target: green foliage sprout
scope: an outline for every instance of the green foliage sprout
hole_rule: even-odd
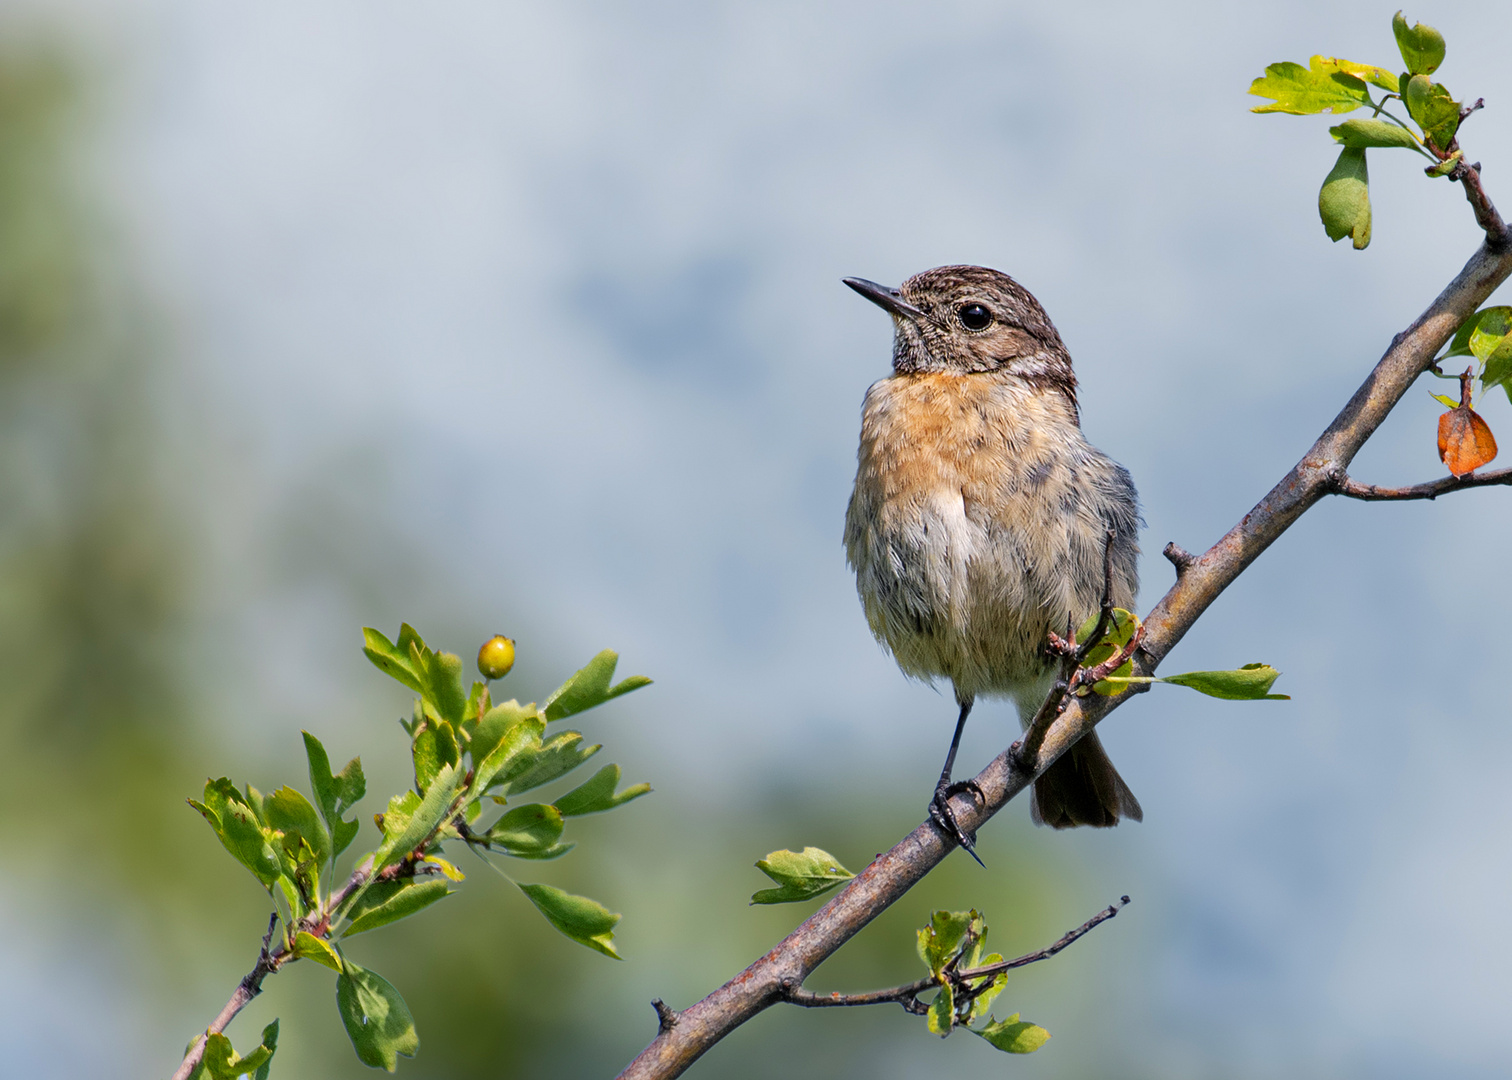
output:
[[[1319,214],[1328,237],[1336,242],[1348,236],[1357,251],[1369,246],[1372,225],[1366,150],[1384,148],[1406,149],[1421,154],[1431,162],[1424,172],[1431,177],[1454,177],[1463,156],[1455,139],[1460,125],[1469,113],[1445,86],[1428,78],[1443,62],[1446,47],[1441,33],[1420,23],[1409,27],[1400,10],[1393,18],[1393,32],[1406,70],[1397,75],[1387,68],[1332,57],[1312,56],[1307,67],[1291,62],[1272,63],[1250,86],[1248,93],[1270,99],[1272,103],[1252,108],[1255,113],[1342,114],[1369,107],[1371,119],[1351,119],[1328,129],[1341,150],[1319,193]],[[1399,102],[1407,114],[1406,121],[1387,108],[1392,101]],[[1385,92],[1378,99],[1370,92],[1372,87]]]
[[[651,791],[645,782],[620,789],[620,766],[610,764],[551,803],[510,804],[511,797],[559,781],[601,750],[573,730],[546,737],[547,725],[596,707],[651,682],[640,675],[613,682],[618,655],[605,649],[538,705],[492,701],[489,682],[479,681],[464,690],[458,656],[432,650],[411,626],[403,624],[395,642],[373,628],[364,629],[364,652],[375,666],[417,694],[411,719],[399,721],[409,737],[415,780],[414,787],[391,797],[375,819],[381,834],[377,847],[359,858],[344,880],[336,874],[337,861],[359,832],[359,821],[345,816],[367,793],[360,758],[333,774],[326,749],[312,733],[303,733],[313,800],[288,785],[265,795],[249,784],[239,789],[226,777],[208,780],[202,800],[190,799],[228,851],[269,894],[275,909],[256,970],[243,981],[232,1004],[245,1005],[260,989],[262,978],[299,959],[309,959],[336,972],[337,1008],[359,1060],[393,1072],[399,1056],[413,1056],[420,1046],[412,1015],[400,992],[385,979],[344,956],[342,941],[412,916],[449,896],[465,875],[442,854],[448,842],[462,843],[519,890],[557,931],[590,949],[618,959],[612,932],[621,917],[594,900],[542,884],[514,882],[495,857],[537,861],[560,858],[575,846],[562,841],[566,818],[615,809]],[[278,1041],[276,1020],[253,1052],[241,1057],[219,1030],[191,1043],[185,1076],[225,1080],[248,1073],[265,1080]],[[484,824],[486,810],[504,807],[504,812]]]

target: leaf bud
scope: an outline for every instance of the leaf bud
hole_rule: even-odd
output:
[[[515,662],[515,640],[502,635],[495,635],[482,645],[479,651],[477,664],[479,672],[488,680],[501,679],[509,673]]]

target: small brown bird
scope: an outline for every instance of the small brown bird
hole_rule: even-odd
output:
[[[951,785],[951,773],[965,721],[978,695],[1009,695],[1026,726],[1053,685],[1054,666],[1045,649],[1051,630],[1062,633],[1098,610],[1103,594],[1105,548],[1111,553],[1114,605],[1132,610],[1137,588],[1138,497],[1128,471],[1086,442],[1080,427],[1075,378],[1068,352],[1038,301],[1002,272],[976,266],[946,266],[919,273],[895,289],[852,277],[844,283],[893,315],[893,374],[874,384],[865,395],[856,482],[846,517],[844,543],[870,627],[907,676],[950,679],[961,711],[931,807],[933,818],[975,857],[948,804],[949,795],[976,785]],[[1142,810],[1092,732],[1080,740],[1034,783],[1033,819],[1056,828],[1116,825],[1122,816],[1142,821]]]

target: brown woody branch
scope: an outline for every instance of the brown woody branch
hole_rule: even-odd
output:
[[[1104,909],[1079,927],[1069,931],[1050,946],[1013,959],[973,968],[956,970],[947,969],[944,973],[957,993],[957,999],[975,997],[990,986],[990,980],[973,988],[968,984],[990,979],[997,974],[1051,958],[1102,923],[1116,916],[1131,900],[1124,895],[1118,903]],[[941,985],[934,977],[926,977],[911,983],[887,989],[855,994],[817,993],[795,985],[784,987],[784,1001],[804,1007],[847,1007],[877,1004],[896,1003],[912,1014],[922,1015],[928,1012],[928,1005],[918,1000],[918,995]]]
[[[1220,594],[1307,510],[1336,489],[1336,480],[1453,333],[1512,272],[1512,249],[1504,223],[1480,185],[1479,171],[1468,165],[1459,177],[1487,239],[1427,310],[1395,339],[1367,378],[1305,455],[1252,510],[1208,551],[1184,564],[1177,556],[1178,581],[1144,619],[1146,635],[1134,657],[1135,676],[1149,676]],[[725,1036],[758,1013],[784,1000],[814,969],[941,862],[956,844],[929,819],[879,857],[777,946],[719,989],[678,1015],[620,1075],[627,1080],[676,1077]],[[970,836],[1107,715],[1134,695],[1070,697],[1060,688],[1061,705],[1032,756],[1013,746],[999,755],[974,779],[983,799],[957,796],[953,808],[961,828]]]

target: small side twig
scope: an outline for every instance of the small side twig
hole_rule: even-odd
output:
[[[1459,477],[1449,476],[1432,481],[1404,487],[1386,487],[1358,482],[1341,470],[1333,482],[1333,493],[1364,501],[1386,501],[1433,500],[1440,496],[1467,489],[1487,486],[1512,485],[1512,467],[1479,474],[1472,472]]]
[[[1196,557],[1174,542],[1169,542],[1163,550],[1163,556],[1172,563],[1176,570],[1178,579],[1190,566]]]
[[[651,1003],[658,1017],[659,1032],[665,1033],[677,1025],[678,1013],[672,1009],[660,998],[654,998]]]
[[[1051,945],[1014,959],[970,969],[946,970],[943,974],[959,998],[972,999],[989,988],[991,978],[999,973],[1051,958],[1104,922],[1116,916],[1131,900],[1125,895],[1080,926],[1068,932]],[[783,1000],[805,1008],[848,1007],[896,1003],[912,1014],[924,1015],[930,1007],[917,996],[941,985],[934,977],[925,977],[914,982],[891,988],[852,994],[812,992],[790,981],[783,984]],[[967,984],[986,979],[976,988]]]

